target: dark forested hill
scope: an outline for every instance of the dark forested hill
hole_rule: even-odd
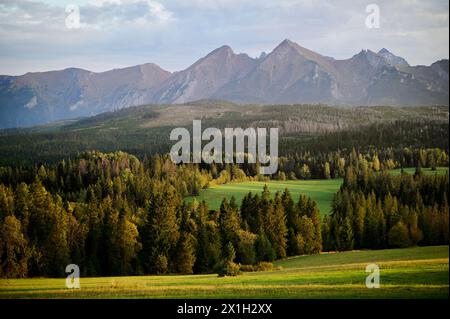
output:
[[[135,154],[140,157],[157,153],[163,154],[169,151],[174,142],[169,140],[170,130],[175,127],[183,127],[192,128],[192,119],[202,119],[202,128],[211,127],[223,128],[228,127],[278,127],[280,132],[280,151],[281,155],[309,151],[325,152],[340,150],[350,151],[353,147],[364,149],[375,148],[390,148],[419,147],[448,149],[448,107],[332,107],[320,105],[236,105],[225,102],[201,101],[179,105],[152,105],[128,108],[113,112],[103,113],[96,116],[31,128],[0,130],[0,165],[4,164],[43,161],[55,161],[88,150],[114,151],[121,150]]]

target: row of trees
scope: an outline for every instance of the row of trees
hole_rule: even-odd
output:
[[[216,166],[174,165],[167,156],[158,156],[142,162],[133,156],[122,152],[108,154],[89,152],[80,155],[77,159],[48,166],[40,165],[29,168],[3,168],[0,183],[0,271],[2,276],[13,277],[38,276],[63,276],[67,263],[78,263],[84,276],[164,273],[225,273],[236,268],[235,263],[252,265],[293,255],[318,253],[322,250],[345,250],[355,248],[377,248],[448,243],[448,176],[424,176],[419,169],[414,176],[404,174],[392,176],[376,166],[377,162],[355,152],[343,165],[345,182],[333,201],[333,213],[321,221],[316,203],[305,196],[293,199],[288,190],[271,195],[266,186],[260,194],[246,194],[239,206],[234,199],[223,201],[219,210],[210,210],[205,202],[186,204],[182,197],[194,194],[210,184],[250,179],[245,172],[246,168],[233,165]]]
[[[222,129],[226,127],[239,127],[246,128],[251,126],[268,127],[279,126],[280,134],[279,154],[285,158],[292,155],[309,153],[313,158],[339,152],[345,158],[354,147],[357,152],[366,154],[377,152],[383,163],[384,154],[393,153],[400,167],[415,167],[417,163],[409,157],[405,149],[413,150],[438,148],[448,150],[449,127],[448,122],[448,107],[436,107],[405,109],[377,107],[371,108],[338,109],[317,105],[273,105],[255,109],[251,114],[243,114],[237,117],[229,116],[208,119],[208,126]],[[112,113],[107,113],[66,125],[61,129],[27,130],[17,129],[0,132],[0,165],[34,164],[40,161],[55,163],[66,157],[75,157],[78,152],[96,149],[106,152],[121,150],[134,154],[141,160],[146,156],[169,153],[174,142],[169,139],[171,126],[158,127],[158,120],[154,121],[156,126],[149,127],[142,125],[159,116],[152,105],[134,108],[128,108]],[[237,106],[236,111],[241,112],[242,108]],[[307,163],[311,171],[316,170]]]
[[[195,164],[175,166],[168,155],[156,155],[149,159],[145,155],[142,161],[132,155],[122,152],[116,152],[112,154],[106,154],[96,151],[82,153],[74,159],[64,160],[52,165],[37,164],[30,166],[0,166],[0,182],[10,185],[16,185],[21,182],[31,183],[37,174],[47,188],[52,192],[59,192],[63,194],[76,193],[95,182],[108,183],[108,179],[112,180],[120,174],[138,173],[142,175],[147,172],[150,178],[170,180],[171,184],[184,196],[191,194],[196,194],[210,183],[220,184],[251,179],[263,179],[264,177],[258,176],[260,164],[256,163],[230,164],[220,163],[193,165]],[[348,166],[356,167],[360,163],[375,171],[406,167],[426,167],[434,169],[439,166],[449,166],[448,150],[437,148],[423,148],[411,149],[406,147],[399,149],[389,148],[378,150],[374,148],[364,151],[353,148],[348,151],[341,150],[326,152],[297,152],[279,157],[278,172],[269,178],[283,180],[344,178]]]
[[[404,167],[426,167],[434,169],[439,166],[448,166],[449,161],[448,152],[439,148],[427,149],[422,148],[416,149],[405,148],[401,149],[386,148],[382,150],[370,149],[365,152],[357,152],[354,147],[350,152],[340,151],[336,151],[324,153],[315,153],[309,152],[301,153],[297,153],[284,157],[280,157],[278,174],[273,178],[282,179],[319,179],[342,178],[345,176],[346,168],[350,166],[355,167],[360,163],[375,171],[385,170]]]
[[[197,187],[202,188],[212,181],[211,172],[192,166],[176,166],[163,157],[157,157],[145,165],[134,157],[122,152],[110,154],[91,152],[82,155],[76,161],[62,162],[54,166],[39,166],[33,180],[28,182],[33,172],[24,170],[7,184],[0,184],[0,249],[1,275],[11,277],[40,276],[63,276],[66,264],[71,263],[79,264],[83,275],[118,275],[174,272],[179,273],[201,273],[217,271],[226,261],[252,265],[264,261],[269,261],[295,254],[319,252],[321,248],[321,238],[319,213],[315,202],[303,197],[295,204],[288,191],[271,197],[267,188],[260,194],[248,194],[239,208],[235,200],[224,200],[219,210],[210,212],[206,203],[184,203],[183,196],[194,193]],[[230,166],[217,175],[247,178],[235,167]]]
[[[3,213],[0,229],[0,239],[1,275],[9,277],[44,276],[63,276],[66,264],[73,263],[79,265],[84,276],[162,273],[196,273],[221,272],[217,268],[233,255],[231,262],[253,265],[263,261],[271,261],[291,255],[320,252],[321,248],[321,235],[318,209],[314,202],[304,197],[295,205],[287,189],[283,194],[277,193],[272,200],[267,188],[259,195],[247,195],[239,209],[234,199],[229,202],[224,198],[219,211],[210,211],[206,202],[185,204],[173,186],[165,182],[155,182],[150,189],[150,197],[145,208],[132,208],[126,198],[119,196],[99,198],[90,189],[87,203],[64,203],[58,195],[53,197],[38,179],[30,185],[22,183],[14,190],[1,186]]]
[[[419,168],[414,175],[404,174],[393,176],[387,172],[377,173],[362,167],[356,170],[349,166],[343,185],[334,198],[331,216],[324,218],[323,227],[324,249],[329,250],[347,250],[365,248],[377,249],[391,247],[404,247],[418,245],[436,245],[449,244],[449,209],[448,205],[449,195],[448,191],[449,183],[448,175],[425,176]]]

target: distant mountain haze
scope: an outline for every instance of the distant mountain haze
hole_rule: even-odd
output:
[[[245,54],[237,54],[228,46],[223,46],[213,51],[183,71],[171,73],[152,63],[98,73],[73,68],[57,71],[30,73],[20,76],[0,76],[0,128],[22,127],[48,123],[52,121],[92,115],[136,105],[149,104],[180,104],[203,99],[217,99],[240,103],[285,104],[320,103],[335,105],[376,105],[399,106],[428,105],[449,105],[449,60],[440,60],[429,66],[410,66],[407,61],[384,48],[377,52],[363,50],[349,59],[337,60],[309,50],[289,40],[284,40],[271,52],[254,59]]]
[[[82,116],[88,116],[138,104],[144,104],[151,100],[156,88],[171,74],[154,64],[145,64],[137,66],[98,73],[72,68],[59,71],[28,73],[22,76],[13,77],[9,76],[0,76],[0,127],[15,127],[36,125],[62,119],[67,119]]]

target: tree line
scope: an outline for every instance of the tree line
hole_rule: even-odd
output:
[[[1,167],[0,172],[0,275],[7,277],[46,276],[64,276],[65,265],[72,263],[79,265],[83,276],[96,276],[177,273],[202,273],[237,274],[241,265],[257,265],[289,256],[317,253],[324,250],[344,250],[358,248],[402,247],[416,245],[448,244],[448,176],[423,176],[419,168],[414,176],[403,174],[394,177],[387,173],[382,160],[353,151],[338,169],[343,170],[344,184],[334,198],[332,215],[321,220],[316,202],[304,196],[294,200],[288,190],[271,194],[266,186],[259,194],[248,193],[239,205],[234,198],[223,200],[219,210],[210,210],[205,202],[186,203],[183,198],[188,195],[194,195],[211,184],[265,178],[247,175],[248,167],[233,165],[175,165],[168,156],[157,156],[141,161],[134,156],[123,152],[105,154],[97,151],[81,153],[77,158],[52,165],[36,165],[29,167]]]
[[[183,201],[183,196],[195,193],[197,188],[203,188],[211,179],[210,173],[193,165],[176,166],[164,157],[157,157],[143,164],[134,156],[121,152],[106,154],[88,151],[75,160],[67,162],[63,161],[54,166],[42,166],[28,170],[23,169],[5,177],[0,186],[0,270],[2,276],[11,277],[44,276],[64,276],[65,267],[69,262],[79,265],[83,275],[90,276],[175,273],[220,273],[237,263],[252,265],[303,252],[318,252],[321,248],[319,213],[315,202],[303,198],[295,205],[287,189],[283,194],[278,193],[272,198],[266,187],[260,195],[247,195],[240,209],[233,198],[229,201],[224,199],[218,211],[210,210],[205,202],[189,204]],[[246,176],[236,172],[236,168],[230,168],[232,176]],[[312,227],[307,229],[302,227],[302,223]]]
[[[449,174],[442,175],[425,176],[419,167],[413,175],[403,173],[398,176],[393,176],[387,172],[376,173],[364,166],[348,167],[342,187],[335,196],[332,206],[332,213],[324,218],[322,230],[324,250],[348,250],[365,248],[378,249],[393,247],[405,247],[419,245],[447,245],[449,241],[449,208],[448,204],[449,196]]]

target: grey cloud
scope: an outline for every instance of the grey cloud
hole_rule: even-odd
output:
[[[48,67],[54,59],[56,68],[67,66],[83,66],[88,69],[100,70],[146,62],[154,62],[171,71],[178,70],[187,66],[210,51],[224,44],[230,45],[235,51],[257,56],[262,51],[268,52],[286,37],[302,45],[323,54],[339,58],[347,58],[363,49],[379,50],[382,46],[404,57],[412,64],[429,64],[441,58],[448,58],[448,0],[421,1],[417,0],[321,0],[261,0],[257,1],[233,0],[161,0],[157,1],[135,0],[115,0],[100,6],[93,3],[80,5],[81,22],[85,28],[74,31],[65,30],[63,7],[36,1],[16,0],[0,0],[0,73],[16,73]],[[381,8],[381,29],[369,30],[363,25],[366,16],[365,5],[376,2]],[[15,66],[6,62],[16,59]],[[26,47],[33,47],[33,52],[27,51]]]

